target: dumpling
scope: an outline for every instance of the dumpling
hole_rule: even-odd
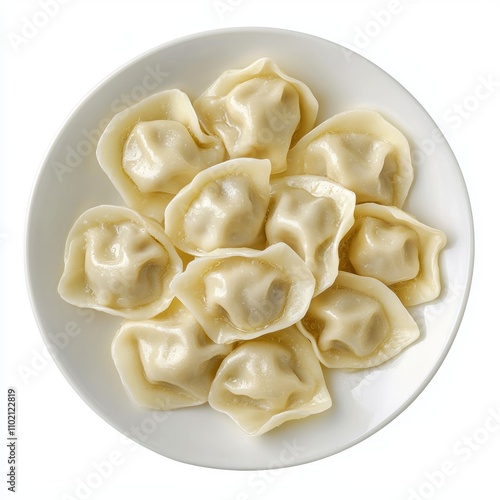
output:
[[[59,283],[58,292],[65,301],[80,307],[87,307],[130,319],[144,319],[152,317],[164,311],[172,301],[173,295],[170,289],[170,281],[178,274],[182,272],[182,262],[162,228],[157,222],[147,219],[131,209],[117,206],[102,205],[87,210],[77,219],[69,233],[66,244],[64,260],[64,271]]]
[[[287,175],[306,174],[323,175],[342,185],[356,193],[357,203],[371,202],[402,207],[413,180],[413,170],[408,141],[401,132],[375,111],[367,109],[356,109],[337,114],[316,127],[299,141],[289,153]]]
[[[265,245],[264,224],[268,207],[270,194],[270,185],[269,181],[271,168],[269,160],[263,160],[247,158],[242,158],[227,161],[209,168],[197,175],[189,185],[176,195],[165,210],[165,231],[176,247],[189,254],[200,255],[221,248],[249,247],[262,249]]]
[[[441,288],[439,256],[446,243],[446,236],[442,231],[430,227],[420,222],[413,216],[396,207],[388,207],[372,203],[368,203],[355,206],[355,223],[342,242],[340,250],[341,258],[341,269],[361,275],[377,278],[391,288],[398,296],[405,306],[412,306],[433,300],[439,296]]]
[[[161,222],[166,205],[177,192],[191,181],[197,173],[212,165],[223,161],[226,153],[220,139],[205,134],[201,129],[197,116],[187,95],[179,90],[172,89],[155,94],[116,114],[104,131],[98,143],[96,154],[101,167],[113,183],[129,207]]]
[[[320,361],[328,368],[359,369],[378,366],[396,355],[403,349],[415,341],[420,335],[418,326],[410,314],[395,294],[386,285],[375,279],[344,272],[340,272],[334,284],[311,301],[310,309],[297,325],[300,331],[310,339],[313,348]]]
[[[262,251],[250,249],[232,249],[217,251],[205,257],[200,257],[189,263],[185,271],[174,279],[171,287],[174,293],[194,315],[210,338],[217,343],[227,343],[255,338],[264,334],[285,328],[297,322],[306,312],[314,292],[315,284],[314,277],[302,259],[285,243],[277,243]]]
[[[315,277],[316,281],[315,296],[331,285],[337,275],[339,263],[338,248],[340,241],[354,223],[353,214],[356,200],[354,193],[323,177],[303,175],[286,177],[271,181],[271,203],[265,229],[267,241],[271,244],[281,241],[287,244],[299,255],[303,258]]]
[[[208,132],[217,136],[222,140],[231,158],[242,157],[267,158],[271,160],[273,174],[286,170],[286,156],[290,147],[314,126],[318,110],[318,102],[308,87],[303,83],[283,73],[271,58],[262,58],[243,69],[225,71],[193,104],[203,126]]]
[[[294,325],[286,329],[240,344],[224,359],[216,375],[209,394],[209,403],[214,409],[227,414],[246,432],[251,435],[260,435],[288,421],[303,418],[326,410],[331,407],[332,403],[320,364],[311,347],[310,342],[299,332]]]
[[[228,346],[215,344],[206,335],[197,321],[176,299],[163,314],[151,320],[135,321],[125,321],[116,333],[112,343],[112,357],[127,394],[139,406],[160,410],[168,410],[203,404],[208,400],[208,394],[219,365],[232,349]]]

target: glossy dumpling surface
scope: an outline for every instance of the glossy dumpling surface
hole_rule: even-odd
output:
[[[418,326],[396,295],[385,285],[376,279],[340,272],[334,284],[312,300],[310,307],[304,318],[297,325],[300,331],[309,338],[316,354],[323,364],[330,368],[339,368],[358,369],[377,366],[398,354],[401,350],[416,340],[419,336]]]
[[[88,210],[81,215],[73,226],[68,236],[66,245],[64,271],[58,286],[59,295],[68,302],[81,307],[88,307],[130,319],[140,319],[152,317],[165,310],[173,299],[170,283],[174,277],[182,271],[182,262],[160,225],[130,209],[123,207],[102,205]]]
[[[208,400],[208,394],[217,370],[224,357],[232,350],[229,346],[216,344],[209,339],[197,321],[178,301],[174,301],[170,307],[161,315],[153,319],[138,321],[125,321],[116,333],[112,343],[112,357],[126,391],[130,398],[139,406],[160,410],[168,410],[202,404]]]
[[[439,256],[446,243],[446,237],[443,232],[419,222],[416,218],[400,209],[371,203],[357,205],[355,212],[355,223],[341,244],[341,269],[359,274],[376,278],[388,285],[398,296],[405,306],[416,305],[433,300],[439,296],[441,287]]]
[[[239,345],[223,361],[214,380],[209,396],[209,403],[214,409],[226,413],[247,433],[253,435],[260,435],[290,420],[298,419],[327,410],[332,404],[331,398],[326,386],[320,364],[314,353],[310,343],[295,327],[292,326],[284,330],[266,335]]]
[[[375,111],[367,109],[356,109],[337,114],[320,124],[300,140],[289,153],[287,171],[290,175],[299,174],[323,175],[342,185],[356,193],[357,203],[371,202],[402,207],[413,180],[413,170],[408,141],[400,131]]]
[[[273,173],[281,172],[286,169],[286,157],[290,146],[313,127],[317,115],[318,103],[308,87],[303,83],[284,74],[272,59],[262,58],[243,69],[226,71],[193,103],[202,124],[208,132],[217,136],[222,140],[231,158],[242,157],[267,158],[271,160]]]
[[[187,95],[179,90],[171,89],[150,96],[115,115],[104,131],[97,146],[97,157],[100,164],[123,198],[130,207],[157,220],[162,222],[165,207],[174,195],[194,178],[197,173],[214,164],[221,162],[226,154],[220,139],[205,134],[201,129],[197,116]]]
[[[271,202],[265,228],[267,241],[271,244],[281,241],[287,244],[303,258],[315,277],[316,283],[315,296],[333,283],[337,275],[339,262],[338,249],[340,241],[354,222],[355,194],[324,177],[303,175],[286,177],[271,181]]]
[[[265,244],[264,227],[270,196],[270,185],[269,181],[271,168],[269,160],[262,160],[247,158],[240,158],[227,161],[209,168],[198,174],[189,185],[176,195],[165,210],[165,229],[172,242],[187,254],[200,255],[222,248],[237,248],[241,247],[264,248]]]
[[[255,338],[262,335],[288,327],[298,321],[306,312],[314,292],[315,284],[314,277],[302,259],[285,243],[277,243],[262,251],[249,249],[216,251],[205,257],[200,257],[189,263],[185,271],[172,282],[172,289],[175,294],[195,316],[211,339],[219,343],[227,343]]]

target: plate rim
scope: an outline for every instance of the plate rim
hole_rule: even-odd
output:
[[[38,330],[49,353],[63,376],[82,401],[104,421],[116,431],[126,436],[143,447],[166,458],[190,465],[219,470],[253,471],[295,467],[330,457],[357,445],[378,432],[404,412],[420,395],[432,380],[448,355],[461,326],[470,296],[474,272],[475,252],[475,236],[473,211],[469,193],[462,170],[446,136],[427,110],[408,89],[381,67],[356,51],[337,42],[314,34],[283,28],[251,26],[242,26],[199,31],[164,42],[137,55],[108,74],[92,87],[67,115],[49,143],[38,167],[29,195],[24,227],[24,272],[30,305]],[[465,288],[460,306],[457,310],[457,319],[439,356],[427,376],[413,393],[400,406],[377,425],[350,442],[330,453],[314,454],[315,458],[298,460],[290,464],[263,468],[259,466],[254,467],[226,466],[190,461],[167,455],[134,437],[127,435],[112,422],[112,418],[94,401],[86,397],[58,356],[54,354],[44,327],[43,315],[39,308],[31,276],[34,271],[31,266],[33,244],[31,238],[35,207],[33,201],[39,189],[50,158],[64,132],[68,129],[73,119],[96,93],[110,81],[145,58],[166,50],[171,47],[206,38],[243,33],[257,35],[265,34],[305,37],[336,46],[340,49],[348,51],[383,73],[402,89],[425,113],[430,121],[443,136],[443,145],[447,148],[447,152],[455,162],[456,170],[464,196],[464,205],[467,209],[470,238],[467,247],[469,254],[468,262],[464,262],[466,274]]]

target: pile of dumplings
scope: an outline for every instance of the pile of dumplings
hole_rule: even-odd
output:
[[[227,415],[249,435],[260,435],[286,422],[322,412],[332,407],[332,398],[324,378],[327,370],[352,370],[377,366],[395,356],[419,337],[419,328],[406,308],[436,299],[440,293],[439,254],[447,242],[444,233],[422,223],[402,209],[414,177],[408,140],[374,109],[358,109],[342,112],[317,125],[318,102],[307,85],[283,73],[271,58],[262,58],[245,68],[226,71],[193,103],[182,90],[170,89],[152,95],[116,115],[104,131],[97,146],[97,160],[122,197],[126,206],[101,205],[88,210],[75,221],[66,241],[64,271],[57,291],[70,304],[91,308],[124,318],[111,344],[112,357],[127,394],[136,405],[157,410],[171,410],[205,404]]]

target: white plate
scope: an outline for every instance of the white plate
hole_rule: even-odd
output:
[[[228,469],[263,469],[300,464],[329,456],[356,444],[388,423],[413,401],[430,380],[444,359],[457,332],[467,300],[473,266],[473,229],[470,205],[461,172],[452,152],[433,121],[416,100],[400,85],[382,70],[360,56],[334,43],[305,34],[274,29],[239,28],[199,34],[168,43],[140,57],[115,73],[91,93],[74,112],[63,127],[43,163],[32,197],[27,230],[27,270],[33,307],[41,332],[61,371],[84,400],[107,422],[142,445],[170,458],[191,464]],[[413,146],[416,175],[405,209],[415,214],[421,221],[445,231],[449,242],[440,259],[444,288],[439,300],[411,310],[423,330],[421,339],[395,359],[378,368],[356,373],[328,372],[328,382],[334,403],[330,411],[285,425],[260,437],[248,437],[225,415],[205,406],[162,413],[137,408],[126,397],[110,355],[110,342],[120,322],[117,318],[87,310],[80,310],[63,301],[55,290],[63,268],[63,253],[66,236],[75,219],[87,208],[104,203],[124,204],[95,159],[95,145],[101,131],[115,113],[146,96],[167,88],[181,88],[194,100],[225,69],[242,67],[263,56],[273,57],[283,71],[303,81],[310,87],[320,103],[319,122],[336,113],[359,106],[374,107],[404,132]]]

